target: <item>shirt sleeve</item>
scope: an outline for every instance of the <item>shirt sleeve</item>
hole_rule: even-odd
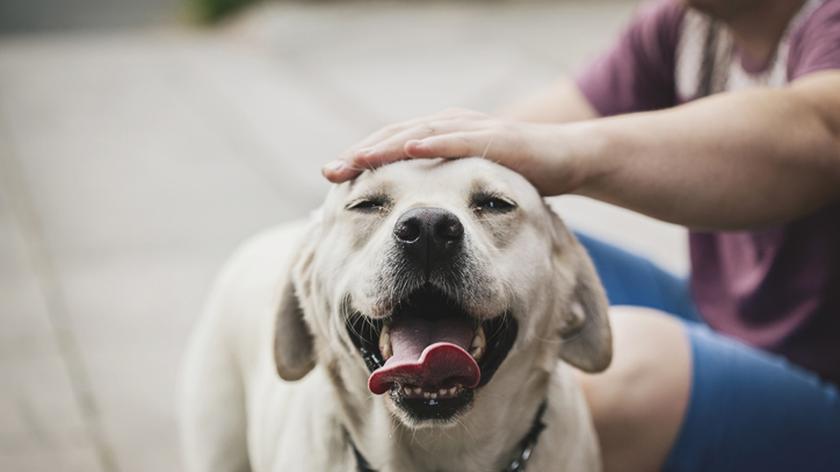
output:
[[[658,109],[676,105],[675,74],[675,61],[679,30],[686,9],[679,0],[658,0],[643,7],[620,36],[612,48],[588,66],[576,79],[578,87],[596,111],[603,116]]]
[[[835,69],[840,69],[840,0],[827,0],[813,11],[797,30],[792,33],[788,65],[788,76],[789,82],[808,74],[824,70]]]

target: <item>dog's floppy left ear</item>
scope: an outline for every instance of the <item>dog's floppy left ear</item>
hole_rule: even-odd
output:
[[[557,306],[562,322],[560,330],[561,344],[559,356],[573,366],[590,373],[604,371],[609,365],[612,358],[612,341],[608,313],[608,302],[593,265],[585,249],[567,229],[558,216],[549,208],[555,231],[554,251],[556,264],[566,266],[565,270],[558,268],[558,283],[573,284],[569,300],[560,300]],[[570,281],[568,275],[569,265],[572,272]]]
[[[283,284],[276,318],[274,344],[274,352],[275,364],[278,375],[286,381],[293,381],[301,379],[315,366],[316,360],[313,336],[307,323],[304,318],[303,305],[300,297],[307,295],[300,293],[294,282],[303,277],[309,277],[314,249],[311,239],[313,230],[311,226],[302,239],[298,244],[292,257],[293,262]]]

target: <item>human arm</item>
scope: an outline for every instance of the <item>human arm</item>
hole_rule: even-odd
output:
[[[840,70],[805,76],[784,89],[764,89],[714,96],[669,110],[621,116],[584,124],[577,132],[580,149],[578,161],[586,170],[575,192],[638,211],[657,218],[697,228],[716,229],[741,229],[774,224],[806,214],[840,197]]]
[[[840,197],[840,71],[825,71],[802,77],[783,89],[762,89],[721,94],[669,109],[559,125],[522,123],[464,111],[420,119],[400,133],[351,152],[344,169],[325,170],[325,175],[334,182],[355,176],[353,169],[379,165],[403,158],[438,157],[452,158],[482,155],[524,174],[545,196],[573,192],[622,206],[660,219],[697,228],[718,229],[748,228],[776,223],[803,215]]]

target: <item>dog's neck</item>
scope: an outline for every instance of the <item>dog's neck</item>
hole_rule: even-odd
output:
[[[440,427],[436,426],[415,429],[409,428],[387,411],[383,399],[368,395],[339,395],[341,406],[340,421],[349,435],[347,457],[353,461],[348,470],[357,470],[356,457],[349,453],[353,445],[369,464],[371,469],[381,472],[397,470],[473,471],[504,470],[521,451],[521,442],[533,430],[538,411],[546,398],[550,376],[546,371],[534,370],[521,382],[502,382],[489,384],[476,396],[475,403],[454,425]]]
[[[519,442],[518,447],[509,462],[499,470],[505,472],[517,472],[525,470],[536,446],[542,432],[546,426],[543,421],[547,407],[547,400],[544,400],[540,405],[533,419],[530,430]],[[344,432],[350,445],[355,460],[357,472],[377,472],[370,464],[370,463],[358,449],[346,429]]]

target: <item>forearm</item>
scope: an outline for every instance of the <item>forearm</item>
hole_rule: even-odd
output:
[[[513,103],[501,109],[497,115],[503,118],[519,121],[538,123],[562,123],[586,120],[598,117],[597,113],[582,94],[576,84],[571,79],[560,79],[547,88],[540,91],[535,94]]]
[[[832,103],[815,103],[792,88],[737,93],[712,97],[669,110],[628,115],[571,125],[566,132],[572,134],[579,160],[587,169],[577,193],[626,207],[657,218],[693,227],[715,229],[749,228],[785,221],[810,212],[840,196],[840,142],[836,112],[824,108]]]
[[[661,219],[696,228],[719,229],[750,228],[794,219],[840,198],[840,72],[825,72],[800,80],[785,89],[766,89],[715,96],[667,110],[561,124],[537,124],[493,117],[466,110],[451,110],[382,129],[347,152],[345,157],[324,167],[324,175],[335,183],[353,178],[363,170],[407,158],[454,158],[480,155],[522,173],[544,196],[574,192],[622,206]]]

